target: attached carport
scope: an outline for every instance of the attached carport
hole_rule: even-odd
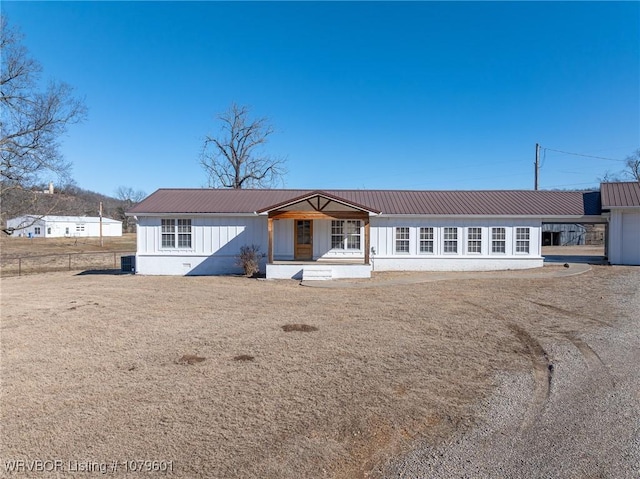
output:
[[[581,214],[571,215],[550,215],[542,218],[543,232],[551,233],[551,241],[545,241],[546,237],[542,235],[542,253],[545,262],[556,263],[579,263],[604,264],[607,260],[607,241],[606,243],[608,220],[602,215],[601,204],[601,194],[597,191],[591,192],[582,192],[578,197],[581,202],[577,211]],[[562,232],[571,232],[580,228],[585,229],[587,225],[596,225],[605,224],[605,244],[599,247],[579,246],[568,246],[560,240]],[[557,235],[555,239],[553,233]]]

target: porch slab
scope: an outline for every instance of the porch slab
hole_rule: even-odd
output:
[[[308,262],[279,262],[266,265],[266,279],[295,279],[299,280],[306,279],[341,279],[370,278],[372,269],[371,264],[354,264],[344,263],[340,264]],[[305,269],[308,271],[305,276]]]

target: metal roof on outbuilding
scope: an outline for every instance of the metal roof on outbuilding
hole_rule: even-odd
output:
[[[601,215],[599,192],[521,190],[418,191],[414,190],[313,190],[263,189],[259,190],[243,189],[238,190],[220,189],[159,189],[127,212],[131,215],[162,214],[244,214],[267,210],[273,207],[307,195],[322,193],[382,214],[396,215],[525,216],[584,216]]]
[[[640,182],[613,182],[609,183],[601,183],[602,209],[608,209],[618,207],[640,207]]]

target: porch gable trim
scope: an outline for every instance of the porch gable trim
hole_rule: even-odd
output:
[[[374,214],[379,214],[382,212],[368,206],[356,203],[323,191],[317,190],[294,198],[266,207],[256,211],[256,214],[272,213],[276,210],[280,209],[299,203],[307,202],[316,212],[322,212],[332,201],[363,212]],[[320,198],[327,200],[321,207]],[[314,205],[312,201],[315,197],[317,200],[317,205]]]

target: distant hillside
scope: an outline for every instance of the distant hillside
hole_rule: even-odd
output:
[[[108,196],[81,188],[74,185],[65,187],[50,194],[46,186],[33,190],[11,189],[4,191],[1,212],[2,226],[6,225],[6,219],[27,214],[42,215],[99,216],[99,202],[103,202],[103,216],[123,221],[123,231],[130,230],[133,224],[129,225],[129,218],[125,217],[124,213],[133,203]]]

